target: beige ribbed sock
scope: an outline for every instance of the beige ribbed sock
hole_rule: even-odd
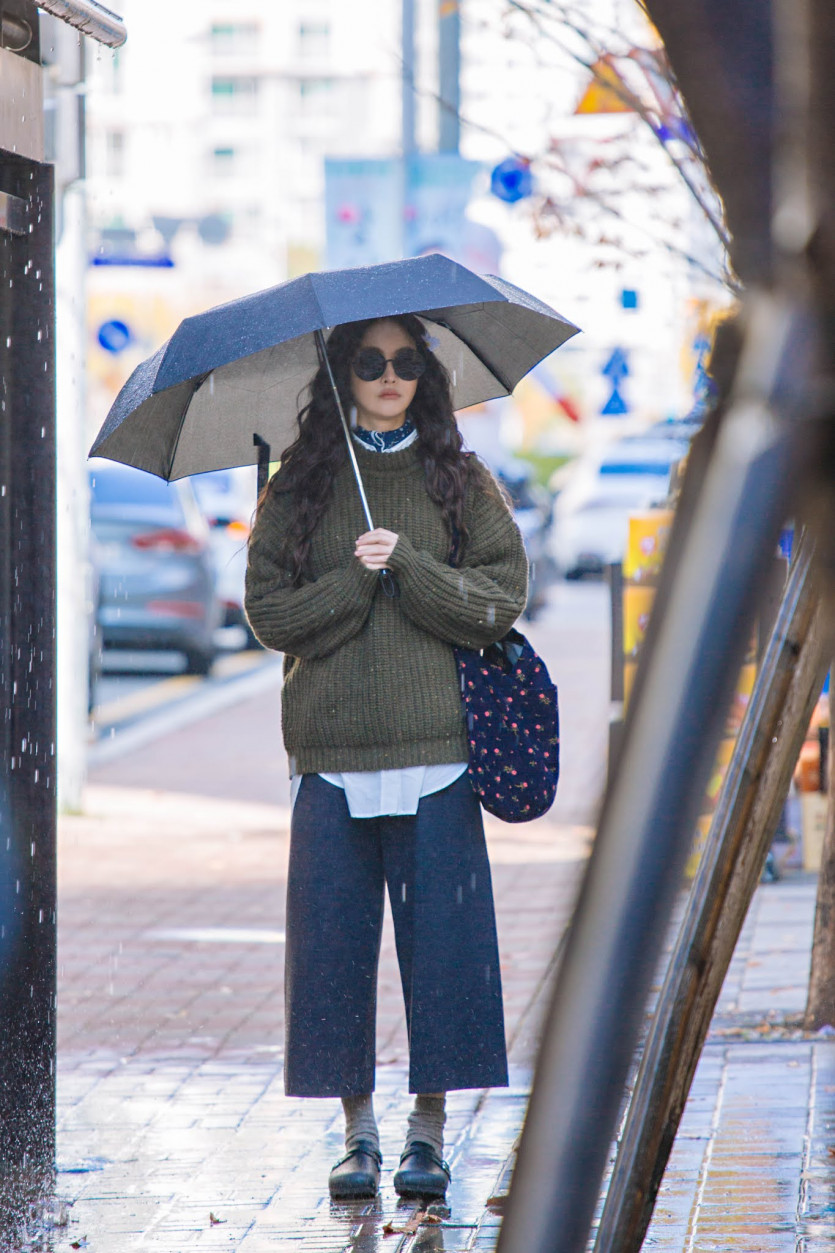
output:
[[[343,1097],[342,1102],[346,1121],[345,1138],[346,1152],[350,1153],[356,1148],[358,1141],[363,1141],[371,1145],[379,1151],[379,1132],[374,1113],[372,1093],[355,1096]]]
[[[416,1095],[414,1107],[408,1117],[408,1126],[406,1138],[406,1148],[417,1141],[429,1144],[439,1156],[443,1157],[443,1134],[446,1117],[445,1112],[445,1093]]]

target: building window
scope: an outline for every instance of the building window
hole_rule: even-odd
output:
[[[258,80],[252,76],[214,76],[211,81],[212,107],[214,112],[220,114],[237,114],[250,113],[255,110],[258,90]]]
[[[212,52],[217,55],[238,55],[251,53],[257,48],[259,28],[256,23],[248,22],[236,23],[232,22],[220,23],[212,23],[210,34]]]
[[[237,163],[237,150],[233,147],[215,147],[212,152],[211,166],[214,174],[221,177],[228,177],[234,173]]]
[[[303,21],[299,24],[298,33],[299,54],[304,58],[317,58],[326,57],[330,50],[330,27],[327,22]]]
[[[112,130],[105,133],[105,174],[109,177],[118,178],[123,176],[124,172],[125,137],[124,132]]]
[[[330,78],[318,77],[302,78],[299,85],[301,110],[306,116],[321,116],[329,112],[334,79]]]

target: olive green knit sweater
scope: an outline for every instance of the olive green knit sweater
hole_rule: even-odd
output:
[[[378,770],[467,760],[467,749],[452,644],[480,648],[504,635],[522,611],[526,597],[527,565],[519,530],[498,493],[471,489],[465,506],[469,537],[458,569],[447,564],[449,542],[440,510],[426,494],[422,467],[413,446],[386,455],[356,447],[374,523],[400,535],[388,566],[396,575],[401,595],[394,600],[383,593],[377,572],[368,570],[353,556],[356,538],[367,529],[350,467],[346,462],[336,477],[332,497],[312,539],[310,564],[312,579],[296,589],[276,558],[291,506],[290,495],[281,491],[281,472],[275,477],[257,519],[250,542],[245,607],[254,632],[265,646],[286,653],[281,722],[292,773]]]

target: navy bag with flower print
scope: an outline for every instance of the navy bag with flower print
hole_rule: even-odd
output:
[[[484,809],[506,822],[525,822],[543,815],[554,803],[559,773],[559,725],[557,692],[545,665],[522,634],[512,629],[504,638],[481,651],[453,647],[458,670],[469,745],[469,778]]]

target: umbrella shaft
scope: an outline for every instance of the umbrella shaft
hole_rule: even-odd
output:
[[[321,330],[316,330],[315,334],[323,361],[326,367],[345,436],[349,455],[357,484],[365,517],[369,530],[373,530],[374,526],[353,444],[350,430],[328,356],[324,337]]]

